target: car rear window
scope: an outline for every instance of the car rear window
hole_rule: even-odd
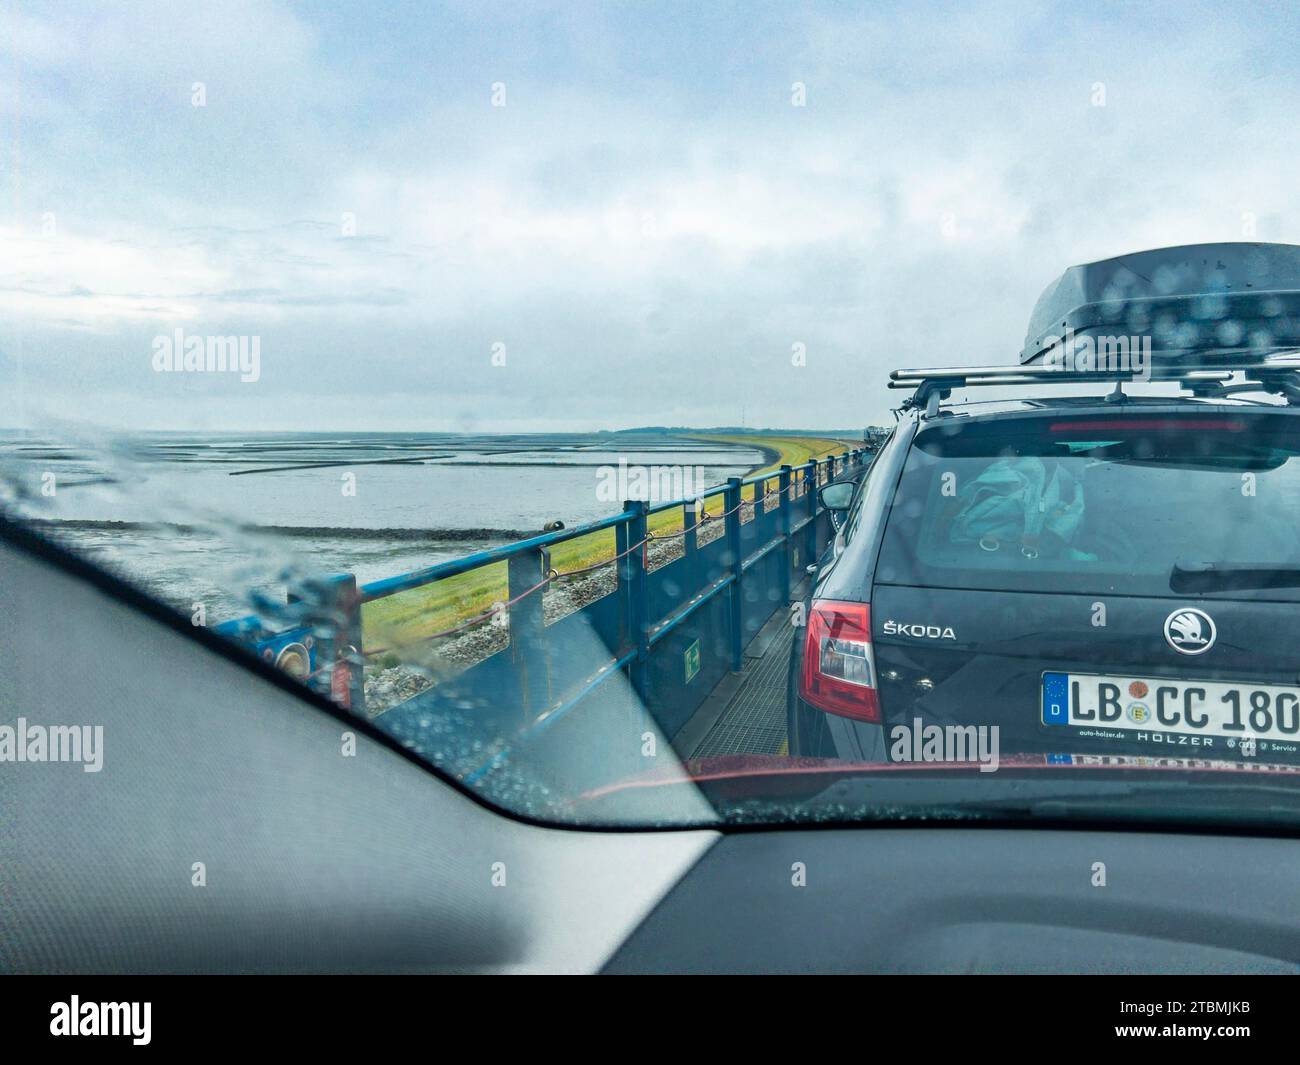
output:
[[[1295,600],[1300,591],[1287,585],[1285,571],[1300,567],[1300,441],[1295,414],[1244,410],[1217,412],[1022,416],[930,426],[916,437],[889,513],[876,578],[878,583],[975,589],[1168,596],[1186,592],[1177,575],[1238,567],[1274,567],[1278,573],[1249,582],[1268,586],[1198,589],[1198,595]]]

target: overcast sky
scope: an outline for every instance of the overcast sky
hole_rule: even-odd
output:
[[[1012,361],[1034,299],[1066,265],[1159,245],[1251,238],[1300,243],[1297,16],[1270,5],[1253,11],[1219,3],[1014,5],[674,3],[132,3],[0,3],[0,426],[71,418],[114,427],[529,430],[737,423],[845,427],[890,420],[884,377],[893,366]],[[153,338],[184,333],[259,337],[261,378],[153,371]]]

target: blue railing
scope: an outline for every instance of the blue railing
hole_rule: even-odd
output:
[[[437,709],[469,711],[480,748],[464,764],[464,776],[476,780],[501,762],[510,749],[547,733],[614,676],[627,678],[624,723],[646,727],[645,714],[670,738],[692,715],[726,671],[740,672],[746,643],[777,609],[785,609],[803,566],[816,559],[833,531],[815,488],[859,469],[870,452],[866,448],[746,478],[733,478],[704,492],[701,513],[694,498],[652,505],[630,500],[619,514],[570,529],[557,530],[358,587],[351,574],[324,580],[300,593],[303,602],[313,602],[313,621],[299,619],[294,632],[313,627],[312,676],[333,698],[359,712],[364,710],[363,663],[386,650],[365,645],[363,606],[501,563],[506,565],[506,599],[488,611],[422,641],[451,636],[485,623],[505,628],[508,646],[383,713],[383,724],[401,735],[405,719],[425,721]],[[547,624],[543,610],[545,588],[572,575],[613,565],[616,589]],[[550,551],[558,545],[610,529],[615,533],[615,557],[562,574],[552,569]],[[649,569],[649,544],[681,538],[681,555]],[[682,528],[648,536],[651,516],[680,509]],[[721,523],[721,535],[706,532]],[[752,501],[742,498],[752,485]]]

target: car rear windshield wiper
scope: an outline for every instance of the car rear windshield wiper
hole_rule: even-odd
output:
[[[1274,563],[1233,563],[1198,561],[1177,561],[1171,571],[1169,584],[1172,591],[1182,593],[1300,587],[1300,565],[1278,565]]]

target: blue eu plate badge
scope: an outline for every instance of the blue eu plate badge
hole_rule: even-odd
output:
[[[1069,697],[1068,674],[1046,672],[1042,678],[1042,720],[1045,725],[1066,725],[1069,721],[1068,701]]]

